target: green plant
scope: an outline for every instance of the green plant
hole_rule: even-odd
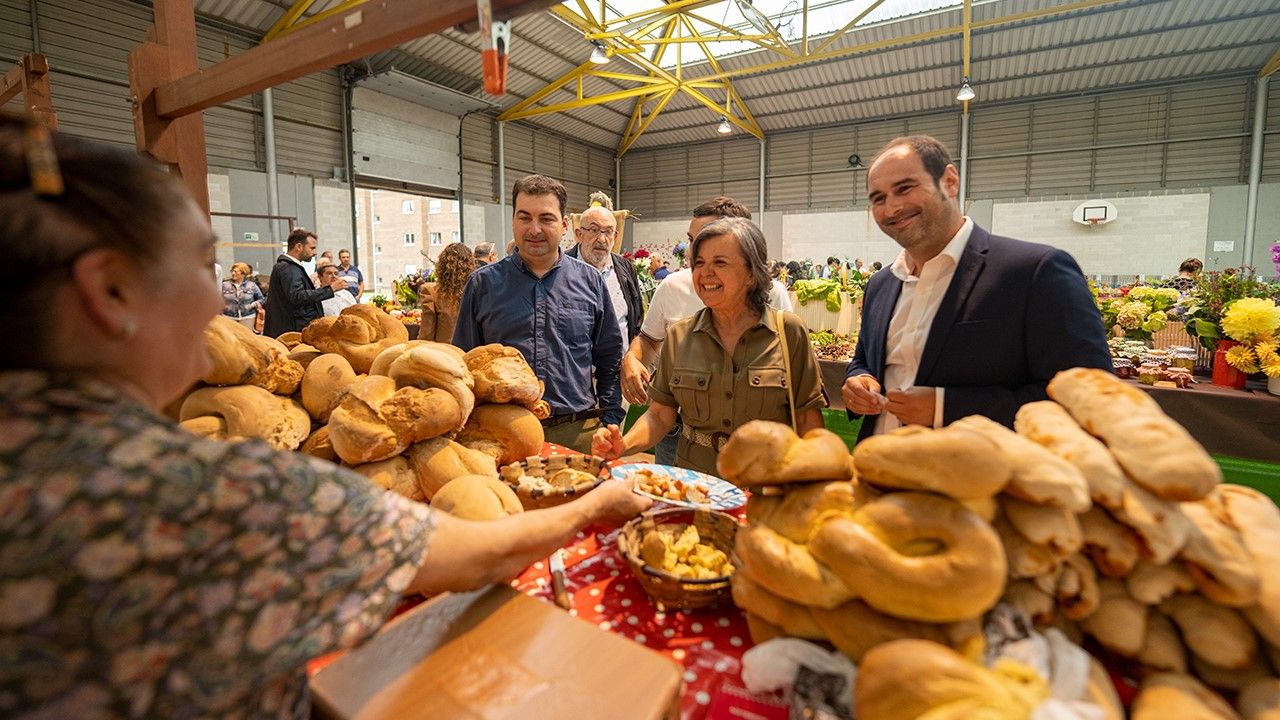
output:
[[[796,280],[790,288],[796,292],[798,300],[802,304],[820,300],[824,301],[828,310],[832,312],[839,312],[841,305],[841,299],[840,295],[842,288],[838,281],[831,279],[812,279],[808,280]]]
[[[1184,300],[1185,308],[1184,320],[1187,332],[1209,350],[1215,350],[1219,339],[1223,337],[1221,328],[1224,312],[1233,301],[1248,297],[1280,300],[1280,283],[1269,283],[1259,278],[1251,267],[1243,266],[1227,271],[1201,273],[1192,289]]]

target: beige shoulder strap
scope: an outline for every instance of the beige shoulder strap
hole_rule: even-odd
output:
[[[786,335],[783,311],[775,308],[775,320],[784,363],[784,378],[788,399],[790,414],[790,423],[793,431],[797,431],[797,423],[791,367],[789,348]]]

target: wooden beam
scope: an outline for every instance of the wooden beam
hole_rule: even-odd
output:
[[[244,96],[474,19],[476,12],[475,0],[437,0],[429,3],[418,0],[383,0],[365,4],[282,36],[197,72],[179,75],[156,89],[156,113],[162,117],[177,117],[219,105]],[[525,0],[492,0],[495,16],[531,4]]]
[[[5,104],[22,93],[24,86],[24,70],[20,62],[12,67],[0,80],[0,106]]]
[[[174,117],[162,117],[156,110],[156,95],[158,89],[174,79],[197,73],[195,22],[193,0],[155,0],[153,7],[155,23],[148,32],[147,41],[130,52],[128,59],[136,144],[139,150],[169,165],[183,180],[192,196],[205,211],[209,210],[206,149],[202,114],[197,113]]]
[[[24,100],[31,117],[51,131],[56,131],[58,127],[57,117],[52,104],[48,62],[44,55],[36,53],[23,55],[19,62],[24,78]]]

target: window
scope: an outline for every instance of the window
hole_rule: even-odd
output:
[[[379,216],[375,214],[373,221],[373,225],[374,223],[375,225],[380,223],[380,216]]]
[[[402,214],[414,214],[414,204],[412,199],[407,199],[402,202]]]
[[[433,246],[438,246],[442,244],[442,234],[439,232],[430,232],[430,244]]]
[[[460,238],[460,234],[459,231],[452,231],[452,242],[455,243],[459,242]]]
[[[382,253],[381,243],[377,243],[376,245],[375,243],[374,251],[375,255],[378,255]]]
[[[437,214],[441,212],[441,200],[429,200],[429,214]]]
[[[407,246],[416,245],[416,234],[412,233],[404,233],[404,244]]]
[[[459,213],[459,202],[455,200],[451,202],[451,212],[455,214]]]

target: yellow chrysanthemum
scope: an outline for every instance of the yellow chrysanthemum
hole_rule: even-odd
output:
[[[1275,362],[1267,363],[1261,365],[1261,370],[1267,377],[1272,378],[1280,377],[1280,359],[1277,359]]]
[[[1272,336],[1280,327],[1280,309],[1271,299],[1257,298],[1243,298],[1232,303],[1227,310],[1222,320],[1222,330],[1228,337],[1242,342],[1246,342],[1258,337]]]
[[[1233,367],[1245,373],[1250,374],[1258,372],[1259,369],[1256,356],[1251,348],[1246,345],[1238,345],[1227,350],[1226,357],[1227,362]]]
[[[1280,345],[1274,340],[1257,342],[1253,347],[1255,353],[1258,358],[1261,365],[1275,364],[1280,363]]]

